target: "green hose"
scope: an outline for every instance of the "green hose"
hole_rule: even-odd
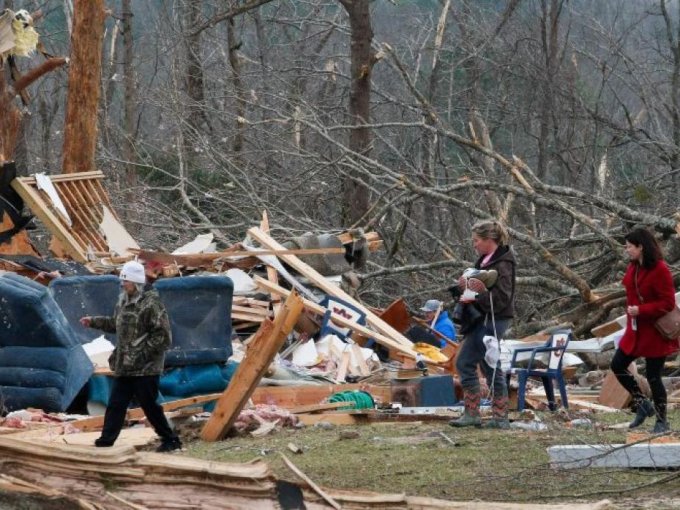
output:
[[[375,405],[374,401],[371,395],[364,391],[347,391],[339,392],[328,398],[329,403],[342,402],[354,402],[354,406],[341,407],[340,410],[349,409],[372,409]]]

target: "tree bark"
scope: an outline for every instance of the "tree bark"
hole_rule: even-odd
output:
[[[63,162],[62,173],[71,173],[95,170],[95,157],[97,138],[97,112],[100,95],[101,59],[105,14],[103,0],[75,0],[70,69],[68,84],[68,95],[64,131]]]
[[[374,56],[371,46],[373,35],[370,16],[369,0],[339,0],[345,8],[349,17],[351,33],[351,44],[350,48],[351,56],[351,77],[349,111],[352,125],[356,126],[351,130],[349,138],[349,146],[352,151],[367,156],[371,151],[371,130],[367,127],[361,127],[370,121],[371,75],[374,62]],[[369,209],[369,189],[361,180],[357,173],[350,171],[345,177],[343,183],[343,224],[352,225],[361,218]]]
[[[134,69],[133,65],[134,55],[133,50],[134,46],[132,26],[132,19],[133,15],[132,11],[131,0],[122,0],[122,21],[124,56],[123,68],[124,76],[124,87],[125,91],[124,100],[124,130],[123,157],[128,163],[125,170],[125,179],[128,190],[136,185],[136,177],[135,168],[132,163],[136,160],[135,150],[136,126],[136,106],[137,102]]]

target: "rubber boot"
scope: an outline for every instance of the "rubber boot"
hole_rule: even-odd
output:
[[[636,408],[636,415],[632,422],[629,424],[629,428],[636,428],[643,424],[647,417],[653,416],[655,413],[654,405],[649,399],[643,398],[637,401]]]
[[[480,427],[481,425],[480,409],[481,395],[479,388],[469,390],[465,388],[463,391],[465,408],[464,413],[460,418],[449,421],[449,425],[456,427]]]
[[[510,429],[510,424],[508,418],[508,404],[509,400],[507,396],[501,396],[497,397],[494,397],[492,403],[492,419],[485,423],[484,422],[483,428],[498,429]]]

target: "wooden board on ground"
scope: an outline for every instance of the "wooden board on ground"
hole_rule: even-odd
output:
[[[680,438],[676,435],[668,435],[656,436],[647,432],[628,432],[626,435],[626,444],[645,442],[656,444],[680,444]]]
[[[355,405],[354,402],[335,402],[331,403],[326,403],[296,407],[288,410],[292,414],[296,414],[317,413],[323,411],[331,410],[336,409],[343,407],[352,407]]]
[[[289,409],[302,406],[319,404],[332,395],[344,391],[353,391],[360,390],[365,391],[371,395],[375,402],[387,403],[391,402],[391,391],[390,386],[383,386],[360,384],[342,384],[336,385],[325,384],[321,385],[291,386],[284,387],[280,386],[260,386],[252,393],[251,400],[256,404],[264,404],[275,405]]]
[[[584,400],[568,397],[568,402],[571,410],[572,408],[584,410],[591,410],[601,412],[620,412],[620,409],[606,406]]]
[[[273,322],[266,318],[262,325],[249,345],[245,356],[239,365],[230,382],[218,401],[214,410],[201,432],[202,439],[209,441],[221,440],[236,420],[239,413],[245,405],[294,326],[303,309],[303,302],[297,292],[292,292],[289,296]]]
[[[29,439],[32,441],[38,441],[42,443],[56,443],[70,445],[94,446],[94,441],[100,436],[100,432],[85,432],[70,434],[61,434],[55,433],[53,429],[62,428],[53,426],[51,429],[43,430],[35,430],[10,436],[17,439]],[[128,446],[137,447],[144,446],[151,443],[158,437],[152,427],[141,427],[124,428],[116,442],[116,446]]]
[[[599,404],[618,409],[624,409],[631,403],[631,396],[620,384],[611,370],[605,377],[597,400]],[[650,394],[649,386],[646,380],[638,374],[634,362],[630,368],[643,392],[648,395]]]

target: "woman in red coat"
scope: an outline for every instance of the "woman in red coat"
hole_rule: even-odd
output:
[[[631,395],[636,416],[629,426],[633,428],[640,426],[646,418],[656,414],[656,423],[653,429],[654,434],[669,431],[666,412],[667,396],[662,380],[662,372],[666,356],[678,350],[678,340],[668,341],[655,329],[654,322],[675,306],[675,291],[671,273],[663,259],[661,249],[652,233],[645,229],[640,228],[632,231],[625,238],[625,250],[630,260],[623,282],[626,291],[627,305],[627,324],[626,329],[611,363],[611,368],[620,383]],[[627,370],[628,366],[639,357],[644,357],[646,362],[646,376],[652,392],[653,403],[643,395],[635,379]]]

